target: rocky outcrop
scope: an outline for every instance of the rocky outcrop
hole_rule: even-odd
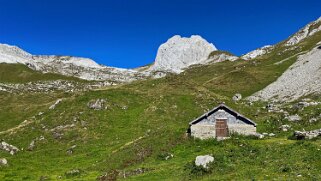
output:
[[[202,156],[197,156],[195,160],[195,165],[197,166],[201,166],[206,169],[208,168],[210,163],[214,162],[214,157],[213,157],[210,155],[200,155]]]
[[[149,71],[160,71],[167,72],[180,73],[186,68],[192,65],[197,64],[201,64],[207,61],[209,56],[211,52],[217,50],[213,44],[209,43],[204,39],[200,36],[194,35],[189,38],[182,37],[177,35],[171,38],[165,43],[160,46],[158,50],[155,62],[149,69]]]
[[[266,101],[270,99],[274,100],[283,101],[292,101],[297,99],[303,96],[308,95],[314,93],[321,93],[321,70],[320,72],[321,66],[321,49],[316,47],[309,52],[303,55],[299,56],[298,60],[291,66],[274,82],[262,90],[249,97],[249,100],[253,101],[260,100],[264,100]]]
[[[282,125],[278,128],[281,130],[285,132],[287,132],[290,128],[291,130],[291,126],[289,125]]]
[[[290,46],[295,45],[302,41],[308,37],[313,35],[318,32],[321,31],[321,16],[319,19],[310,23],[303,28],[301,29],[287,40],[285,44],[286,46]]]
[[[248,60],[253,59],[260,56],[264,55],[272,51],[274,47],[275,46],[267,45],[262,47],[252,51],[240,57],[243,58],[241,59]]]
[[[321,136],[321,129],[316,129],[318,130],[306,131],[295,131],[293,135],[296,139],[300,140],[305,139],[311,139]]]
[[[176,35],[160,46],[158,50],[156,59],[154,64],[137,69],[125,69],[105,66],[97,64],[96,62],[87,58],[69,56],[41,55],[33,55],[23,50],[18,47],[4,44],[0,44],[0,63],[17,63],[26,65],[31,69],[45,73],[56,73],[68,76],[72,76],[88,80],[101,80],[121,83],[122,82],[129,82],[150,77],[159,78],[165,76],[167,72],[176,73],[181,73],[186,68],[195,64],[202,64],[215,62],[219,62],[227,60],[233,61],[239,58],[230,54],[222,53],[216,54],[215,56],[209,57],[210,53],[217,50],[213,44],[209,43],[201,37],[197,35],[194,35],[189,38],[180,37],[179,35]]]
[[[91,100],[91,101],[87,103],[87,106],[91,109],[98,110],[107,109],[106,105],[105,107],[106,100],[104,99],[99,99],[95,100]]]
[[[210,64],[219,62],[228,61],[234,61],[238,59],[240,58],[236,56],[235,56],[230,53],[223,51],[216,51],[212,52],[208,57],[208,60],[205,61],[200,63],[201,64]]]
[[[286,40],[276,45],[267,45],[252,51],[240,57],[243,58],[241,59],[248,60],[253,59],[269,53],[273,51],[276,47],[280,48],[282,47],[286,48],[282,51],[286,51],[295,49],[297,44],[309,37],[320,31],[321,31],[321,16],[319,19],[310,23],[298,31],[298,32],[291,36]],[[284,52],[279,52],[280,55]]]
[[[19,150],[18,148],[3,141],[0,143],[0,150],[6,151],[10,153],[12,155],[16,154]]]

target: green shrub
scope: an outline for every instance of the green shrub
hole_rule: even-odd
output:
[[[209,174],[211,174],[213,170],[214,166],[213,162],[206,165],[209,167],[205,168],[203,166],[199,166],[195,165],[195,162],[193,161],[188,163],[187,163],[184,168],[184,170],[188,172],[190,176],[201,176]]]

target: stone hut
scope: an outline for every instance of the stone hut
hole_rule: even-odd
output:
[[[216,107],[189,123],[188,133],[193,137],[202,139],[215,138],[219,137],[220,138],[228,137],[232,133],[236,133],[246,135],[252,135],[256,134],[256,128],[257,124],[239,113],[230,108],[224,104],[220,104],[220,105]]]

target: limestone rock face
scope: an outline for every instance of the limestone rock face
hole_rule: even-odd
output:
[[[214,157],[213,157],[209,155],[200,155],[202,156],[197,156],[195,161],[195,165],[198,166],[202,166],[204,168],[208,168],[209,164],[214,161]]]
[[[286,45],[287,46],[295,45],[296,44],[300,42],[306,38],[313,35],[318,32],[321,31],[321,16],[319,19],[310,23],[301,29],[295,34],[287,40]]]
[[[270,52],[274,47],[275,46],[267,45],[266,46],[259,48],[248,53],[240,57],[246,60],[254,59],[255,58],[259,56],[261,56]]]
[[[217,50],[213,44],[209,43],[204,39],[200,36],[194,35],[189,38],[182,37],[177,35],[171,38],[165,43],[160,46],[158,50],[155,62],[150,69],[152,71],[160,71],[178,73],[182,73],[183,69],[188,67],[194,64],[202,64],[202,62],[206,61],[211,52]]]
[[[302,42],[302,41],[320,31],[321,31],[321,17],[315,21],[311,22],[301,29],[296,33],[291,36],[286,40],[285,41],[278,44],[276,44],[282,47],[286,47],[287,48],[283,51],[287,51],[292,49],[296,47],[298,43]],[[253,59],[269,53],[274,50],[277,46],[275,46],[267,45],[252,51],[240,57],[243,58],[241,59],[248,60]]]
[[[135,70],[110,67],[102,65],[97,64],[94,60],[87,58],[68,56],[44,55],[33,55],[24,51],[18,47],[5,44],[0,44],[0,63],[23,64],[34,70],[40,71],[44,73],[55,73],[64,75],[77,77],[82,79],[91,80],[105,80],[117,82],[128,82],[141,79],[146,77],[149,75],[145,72],[139,72]]]

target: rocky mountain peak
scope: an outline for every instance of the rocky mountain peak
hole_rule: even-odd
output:
[[[20,63],[20,62],[24,63],[29,59],[33,56],[32,55],[21,49],[19,47],[6,44],[0,44],[0,62],[9,63]]]
[[[297,44],[306,38],[313,35],[318,32],[321,31],[321,17],[315,21],[312,22],[307,25],[301,29],[287,40],[285,45],[288,46],[296,45]]]
[[[184,68],[186,68],[191,65],[196,64],[200,64],[204,61],[207,60],[210,53],[217,50],[213,44],[208,42],[199,35],[192,35],[190,38],[178,36],[180,35],[175,35],[166,42],[159,47],[156,58],[155,63],[151,66],[150,71],[161,71],[178,73],[182,72]]]

